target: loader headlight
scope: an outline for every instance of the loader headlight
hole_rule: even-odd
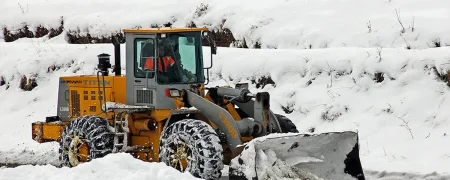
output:
[[[176,97],[180,97],[181,95],[181,94],[180,90],[176,89],[171,89],[167,88],[166,90],[165,88],[165,95],[168,97],[174,98]]]

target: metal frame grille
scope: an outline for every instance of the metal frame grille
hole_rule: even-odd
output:
[[[153,90],[147,90],[139,89],[137,90],[136,91],[136,103],[145,104],[153,104]]]
[[[76,117],[80,116],[80,95],[77,90],[71,90],[71,94],[70,92],[71,98],[71,102],[72,116]]]

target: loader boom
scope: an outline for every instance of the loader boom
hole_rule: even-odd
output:
[[[268,134],[277,132],[281,133],[282,131],[272,111],[270,111],[270,95],[266,92],[260,92],[254,95],[246,88],[239,89],[220,87],[208,88],[208,92],[207,97],[211,97],[212,101],[205,98],[192,91],[183,89],[178,93],[184,95],[183,99],[188,101],[182,103],[186,106],[192,106],[198,109],[214,125],[218,126],[219,130],[226,134],[228,146],[231,150],[234,157],[238,155],[241,149],[238,149],[238,146],[242,145],[241,135],[251,136],[252,138],[264,136]],[[237,102],[244,107],[241,111],[250,116],[245,118],[239,117],[233,117],[229,111],[231,111],[216,104],[226,98],[230,99],[225,103]]]

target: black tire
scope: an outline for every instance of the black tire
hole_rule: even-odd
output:
[[[60,144],[59,152],[60,154],[60,160],[63,166],[73,167],[79,164],[69,162],[71,159],[67,153],[69,149],[74,148],[71,144],[73,137],[77,136],[81,139],[86,143],[89,149],[89,154],[87,158],[87,162],[97,158],[101,158],[112,152],[113,146],[114,135],[108,128],[108,122],[104,119],[100,117],[92,115],[85,115],[87,116],[80,117],[69,123],[65,128],[62,134],[59,142]]]
[[[276,118],[277,118],[281,128],[282,132],[285,133],[291,132],[294,133],[299,133],[299,131],[297,129],[295,124],[288,118],[284,116],[279,114],[275,114]]]
[[[164,163],[167,165],[182,171],[189,171],[193,176],[204,179],[218,179],[222,176],[221,171],[224,167],[223,162],[223,149],[219,137],[211,126],[203,121],[191,119],[184,119],[169,125],[164,131],[161,137],[160,144],[159,161]],[[176,145],[180,145],[181,143],[188,147],[185,152],[190,160],[187,161],[187,166],[184,170],[178,167],[178,165],[173,165],[169,162],[174,158],[170,158],[176,153]]]

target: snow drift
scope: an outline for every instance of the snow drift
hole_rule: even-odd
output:
[[[223,85],[233,85],[238,82],[250,82],[252,91],[267,91],[271,93],[271,107],[275,112],[284,114],[283,108],[293,112],[286,115],[294,121],[300,132],[358,131],[361,145],[361,161],[365,170],[428,173],[448,173],[449,161],[448,143],[449,113],[445,110],[450,104],[448,86],[436,75],[446,75],[449,69],[448,64],[450,53],[450,48],[437,48],[421,50],[393,49],[384,49],[368,48],[335,48],[312,50],[258,50],[219,48],[211,74],[212,81],[208,86]],[[7,90],[5,85],[0,87],[0,142],[1,162],[16,163],[56,163],[57,144],[53,143],[39,145],[31,139],[31,123],[35,121],[43,121],[45,117],[56,113],[57,87],[59,75],[94,74],[97,62],[96,55],[103,53],[113,54],[113,45],[71,45],[46,42],[34,43],[0,43],[0,73],[11,86]],[[24,92],[17,87],[21,75],[34,75],[37,79],[38,86],[30,92]],[[250,80],[269,75],[275,83],[258,89]],[[49,65],[58,64],[59,70],[47,72]],[[375,80],[375,73],[382,73],[382,82]],[[205,56],[205,64],[209,65],[209,56]],[[208,48],[204,48],[205,53],[209,53]]]
[[[95,159],[90,162],[82,164],[73,168],[63,167],[64,168],[59,168],[49,165],[40,165],[36,166],[28,165],[21,166],[14,168],[0,168],[0,175],[1,179],[22,179],[45,180],[58,180],[62,179],[73,180],[87,179],[106,180],[130,180],[141,179],[164,180],[168,179],[187,180],[193,180],[198,179],[187,173],[181,173],[176,169],[169,167],[162,163],[149,163],[138,160],[128,154],[121,153],[115,154],[108,155],[101,159]]]
[[[216,59],[215,67],[211,72],[215,81],[213,85],[233,85],[238,82],[250,82],[254,77],[269,76],[275,81],[275,86],[269,85],[262,89],[258,89],[253,85],[251,91],[268,91],[271,95],[271,107],[276,112],[282,112],[284,107],[293,111],[286,116],[292,119],[300,132],[308,132],[321,133],[331,131],[344,131],[349,130],[359,132],[361,148],[360,153],[364,169],[380,170],[387,169],[394,171],[427,173],[435,171],[440,172],[448,172],[449,154],[445,147],[449,147],[450,143],[442,143],[448,141],[449,114],[444,108],[450,106],[448,86],[438,78],[436,74],[447,75],[450,57],[449,48],[439,48],[422,50],[390,49],[382,49],[381,60],[377,49],[351,48],[330,49],[316,50],[246,50],[222,49]],[[375,76],[378,72],[382,73],[383,81],[378,83]]]

